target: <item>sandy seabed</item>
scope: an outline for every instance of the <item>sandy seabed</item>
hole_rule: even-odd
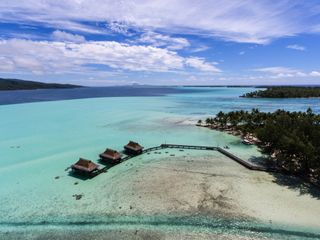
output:
[[[100,180],[104,184],[99,184],[91,196],[84,195],[83,199],[74,202],[78,207],[91,210],[84,210],[83,214],[86,220],[73,219],[72,215],[64,217],[66,221],[39,222],[30,227],[22,224],[17,228],[8,229],[0,234],[6,239],[140,239],[320,239],[320,201],[315,192],[311,193],[301,193],[301,189],[282,185],[277,181],[284,178],[304,186],[299,180],[263,172],[250,171],[226,157],[217,152],[198,152],[198,157],[196,151],[160,150],[147,155],[139,156],[117,166],[105,173],[90,181]],[[95,203],[100,206],[96,210],[91,206]],[[60,209],[62,215],[63,209]]]
[[[147,148],[165,143],[219,146],[230,146],[229,151],[242,159],[255,161],[262,156],[256,147],[243,145],[239,138],[220,132],[194,126],[195,121],[215,114],[220,111],[229,111],[237,109],[249,110],[258,106],[263,111],[273,111],[280,108],[292,111],[306,110],[310,106],[319,114],[319,103],[314,99],[292,99],[278,100],[246,99],[237,97],[254,89],[229,88],[197,88],[194,93],[177,94],[160,97],[131,97],[97,98],[10,105],[0,106],[0,234],[0,239],[155,239],[320,239],[319,213],[320,209],[319,191],[310,188],[297,179],[284,176],[250,171],[216,152],[165,150],[139,156],[119,165],[92,179],[84,180],[70,176],[67,168],[81,157],[98,162],[98,154],[107,147],[119,150],[130,140],[137,141]],[[76,199],[80,194],[82,199]]]

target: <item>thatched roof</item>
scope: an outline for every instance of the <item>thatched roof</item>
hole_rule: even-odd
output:
[[[72,165],[72,168],[78,170],[87,172],[91,172],[97,169],[98,169],[99,165],[96,164],[91,161],[86,159],[80,158],[76,163]]]
[[[106,158],[116,160],[120,159],[121,157],[120,153],[114,150],[110,149],[106,149],[105,152],[100,154],[101,159],[102,158]]]
[[[123,147],[136,151],[138,151],[143,149],[143,147],[136,142],[132,141],[129,141],[129,143]]]

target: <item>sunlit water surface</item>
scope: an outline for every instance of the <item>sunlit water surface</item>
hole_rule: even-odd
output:
[[[119,150],[130,140],[135,140],[147,147],[168,143],[221,146],[229,145],[231,151],[244,159],[253,160],[261,155],[255,147],[242,145],[240,139],[226,134],[193,126],[196,120],[214,115],[220,110],[225,111],[258,108],[263,111],[271,111],[281,108],[292,111],[305,110],[311,106],[315,112],[320,112],[319,99],[253,99],[239,98],[239,96],[254,89],[246,88],[189,88],[187,92],[181,87],[178,92],[169,93],[163,96],[115,97],[93,98],[17,104],[0,106],[0,231],[8,237],[15,232],[28,230],[36,234],[40,231],[65,231],[90,229],[98,234],[112,226],[129,229],[137,226],[165,228],[170,231],[184,227],[186,231],[193,229],[251,236],[258,228],[259,236],[283,239],[287,233],[290,239],[315,238],[320,237],[320,231],[310,229],[306,226],[300,226],[300,229],[280,226],[265,226],[264,223],[196,216],[186,219],[173,216],[131,216],[127,214],[116,216],[109,216],[111,204],[106,204],[107,199],[100,199],[96,191],[107,183],[112,186],[112,180],[108,174],[115,176],[126,167],[119,165],[93,179],[84,181],[70,177],[65,169],[81,157],[97,161],[97,155],[107,147]],[[151,156],[143,156],[130,160],[133,165]],[[85,196],[77,201],[72,195],[81,193]],[[205,153],[190,151],[190,155],[198,156]],[[171,150],[171,154],[179,155],[179,151]],[[164,156],[153,155],[154,159]],[[127,199],[117,199],[121,202]]]

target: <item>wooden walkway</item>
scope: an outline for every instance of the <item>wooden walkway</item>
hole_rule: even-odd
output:
[[[222,148],[218,147],[217,150],[217,151],[235,161],[248,169],[258,171],[273,172],[277,172],[279,171],[275,168],[267,167],[256,165],[248,161],[241,159],[238,157],[234,155]]]
[[[192,145],[170,144],[161,144],[161,145],[144,149],[141,154],[137,155],[127,155],[126,157],[122,158],[120,163],[124,162],[130,159],[138,156],[143,154],[159,150],[171,148],[172,149],[183,149],[196,150],[200,150],[217,151],[238,163],[250,170],[258,171],[273,172],[278,172],[278,170],[274,168],[261,166],[252,163],[248,161],[244,160],[240,158],[220,147],[206,146]],[[110,166],[106,166],[94,172],[90,175],[90,177],[94,177],[102,173],[108,171],[106,170],[110,168]]]
[[[202,150],[215,150],[219,149],[217,147],[207,146],[190,145],[186,145],[172,144],[161,144],[160,146],[163,148],[170,148],[185,149]]]

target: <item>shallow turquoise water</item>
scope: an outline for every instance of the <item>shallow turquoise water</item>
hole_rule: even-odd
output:
[[[239,156],[247,159],[261,155],[254,146],[243,146],[238,138],[222,133],[196,127],[190,121],[214,115],[219,111],[259,108],[264,111],[271,111],[279,108],[283,108],[293,111],[306,109],[311,106],[316,112],[320,112],[319,99],[268,100],[264,99],[245,99],[238,96],[253,89],[231,88],[203,88],[203,92],[170,95],[162,97],[132,97],[100,98],[8,105],[0,106],[0,229],[15,228],[15,223],[36,223],[47,221],[69,222],[73,218],[79,221],[90,219],[90,215],[76,208],[81,205],[69,196],[77,192],[91,192],[102,183],[103,179],[99,177],[92,180],[85,181],[77,186],[73,185],[76,180],[66,174],[65,169],[73,163],[81,156],[89,159],[96,160],[99,153],[107,147],[121,150],[123,145],[129,140],[136,140],[146,147],[167,143],[222,146],[227,145]],[[54,176],[60,176],[58,183]]]

